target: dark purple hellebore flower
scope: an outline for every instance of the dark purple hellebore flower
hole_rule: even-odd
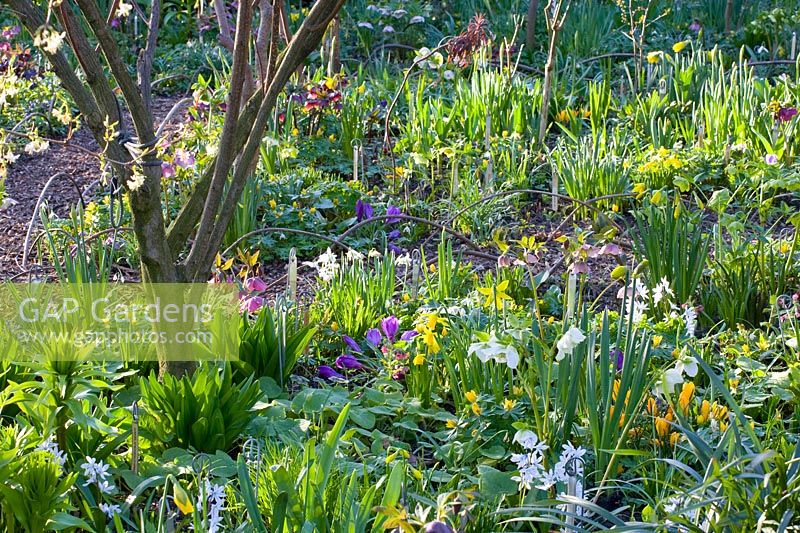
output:
[[[354,356],[350,354],[345,354],[340,356],[336,359],[335,364],[338,368],[349,370],[359,370],[364,368],[364,365]]]
[[[394,340],[399,328],[399,323],[398,319],[394,316],[390,316],[385,318],[381,322],[381,329],[386,337],[393,342]]]
[[[354,339],[347,335],[343,335],[343,339],[344,341],[350,348],[356,352],[361,353],[362,351],[361,347],[359,345]]]
[[[356,217],[358,222],[369,219],[373,216],[373,209],[370,204],[359,199],[356,203],[355,207]]]
[[[367,331],[365,337],[368,342],[375,347],[379,346],[382,338],[380,331],[374,328]]]
[[[328,380],[335,378],[338,379],[344,379],[344,376],[343,376],[331,367],[327,365],[322,365],[318,367],[318,373],[321,378]]]
[[[776,115],[776,119],[781,122],[789,122],[792,118],[798,114],[798,110],[792,106],[787,108],[782,108],[778,111]]]
[[[399,207],[390,205],[387,209],[387,215],[400,215],[403,213]],[[399,222],[403,219],[399,218],[396,218],[387,218],[386,221],[387,223],[391,224]]]

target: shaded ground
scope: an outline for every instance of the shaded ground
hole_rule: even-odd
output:
[[[66,172],[72,179],[58,178],[50,186],[45,196],[46,204],[60,216],[68,214],[71,206],[79,202],[78,186],[87,202],[91,198],[94,188],[98,186],[101,173],[98,161],[93,155],[71,147],[52,143],[45,153],[32,156],[22,153],[16,163],[10,167],[5,183],[6,197],[10,199],[6,208],[0,212],[0,279],[7,279],[23,272],[22,263],[26,233],[39,196],[50,177],[59,172]],[[69,143],[95,152],[99,149],[89,131],[84,128],[75,133]],[[154,104],[154,111],[157,121],[163,119],[178,99],[173,97],[156,97]],[[184,117],[184,113],[173,120],[173,129]],[[28,263],[37,262],[34,249]],[[41,227],[37,216],[37,226]]]

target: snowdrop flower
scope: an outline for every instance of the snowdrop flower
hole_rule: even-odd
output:
[[[798,341],[796,337],[792,337],[787,339],[786,338],[785,344],[791,348],[796,349],[797,349],[798,345]]]
[[[448,69],[443,72],[443,78],[446,80],[450,81],[454,79],[455,75],[454,71]]]
[[[327,251],[319,256],[315,261],[309,261],[303,262],[303,265],[308,266],[317,270],[317,274],[319,278],[326,282],[331,281],[339,267],[336,255],[332,253],[331,249],[327,247]]]
[[[349,249],[346,255],[346,256],[349,261],[360,261],[364,259],[365,258],[364,254],[361,253],[354,249]]]
[[[382,255],[379,251],[375,249],[371,249],[368,253],[368,257],[372,259],[373,258],[378,258],[378,259],[382,257]]]
[[[378,12],[379,10],[379,8],[373,4],[371,4],[367,6],[366,10],[369,11],[374,12]]]
[[[392,16],[395,18],[399,19],[408,14],[408,12],[404,9],[397,9],[392,12]]]
[[[412,17],[409,22],[411,24],[415,24],[424,23],[426,19],[422,16],[417,15]]]
[[[407,268],[412,265],[412,260],[411,256],[407,253],[399,256],[395,259],[395,266],[402,266]]]
[[[557,343],[558,352],[556,356],[556,361],[561,361],[567,354],[571,355],[576,347],[584,341],[586,337],[581,330],[573,326],[562,336]]]
[[[120,514],[121,510],[120,506],[116,504],[112,504],[100,503],[98,507],[109,519],[113,519],[115,515]]]
[[[387,25],[383,27],[383,33],[390,34],[395,32],[395,30],[392,25]]]
[[[365,28],[370,30],[374,30],[374,27],[372,23],[365,21],[361,21],[363,22],[358,22],[357,27],[361,28]]]

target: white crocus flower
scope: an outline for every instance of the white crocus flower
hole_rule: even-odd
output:
[[[558,352],[556,356],[556,361],[561,361],[567,354],[571,355],[576,347],[584,341],[586,337],[581,330],[573,326],[562,336],[557,343]]]

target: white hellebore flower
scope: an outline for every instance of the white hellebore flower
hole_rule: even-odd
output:
[[[49,147],[49,142],[45,140],[37,139],[33,139],[25,145],[24,149],[27,154],[32,155],[38,154],[46,151]]]
[[[55,54],[60,47],[65,37],[65,32],[60,33],[52,29],[42,26],[34,37],[34,46],[40,47],[50,54]]]
[[[574,349],[586,339],[586,337],[581,330],[573,326],[562,336],[557,343],[558,352],[556,356],[556,361],[560,361],[568,354],[572,354]]]
[[[131,191],[135,191],[139,189],[145,182],[145,176],[141,173],[140,169],[134,168],[133,173],[131,177],[127,182],[128,187]]]

